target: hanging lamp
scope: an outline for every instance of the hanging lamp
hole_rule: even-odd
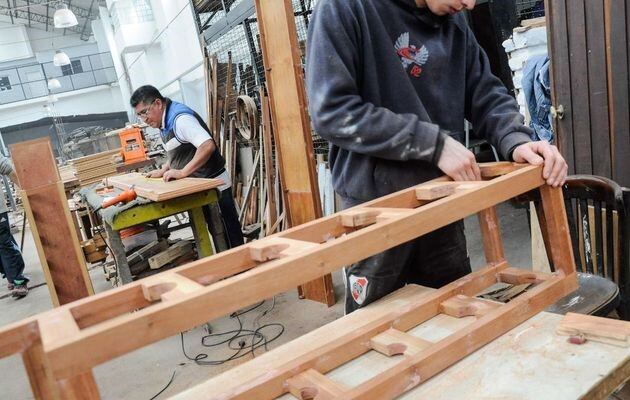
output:
[[[70,60],[68,56],[65,52],[58,50],[56,50],[53,59],[53,63],[54,65],[59,67],[70,64]]]
[[[68,7],[65,3],[59,3],[53,17],[54,23],[55,28],[67,28],[72,27],[78,25],[78,21],[75,15]]]

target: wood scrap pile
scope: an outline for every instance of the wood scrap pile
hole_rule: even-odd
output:
[[[197,255],[192,241],[186,240],[178,240],[169,242],[166,238],[152,242],[134,251],[128,255],[127,260],[130,270],[133,276],[139,279],[160,271],[168,269],[187,263],[196,259]]]
[[[206,79],[208,94],[208,125],[214,133],[214,138],[226,161],[226,168],[232,180],[232,188],[243,231],[248,239],[256,239],[284,229],[288,225],[283,210],[281,183],[273,136],[273,128],[268,96],[264,87],[256,88],[252,67],[232,63],[231,55],[225,63],[218,63],[217,56],[206,57]]]
[[[99,234],[91,239],[82,242],[81,247],[87,262],[94,263],[106,260],[107,256],[106,250],[107,246],[103,238]]]
[[[76,178],[78,178],[81,186],[97,182],[106,177],[112,176],[117,174],[115,161],[120,153],[120,149],[116,150],[108,151],[70,160],[69,164],[75,171]]]

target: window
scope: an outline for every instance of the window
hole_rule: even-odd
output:
[[[128,0],[122,1],[114,2],[109,10],[114,32],[118,30],[121,25],[133,24],[146,22],[155,20],[154,17],[151,6],[148,0]]]
[[[0,91],[8,91],[12,90],[12,89],[9,78],[8,76],[0,76]]]
[[[82,73],[83,71],[81,60],[73,60],[72,59],[71,64],[61,66],[62,74],[64,76],[65,76]]]

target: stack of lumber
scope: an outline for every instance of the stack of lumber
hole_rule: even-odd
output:
[[[165,239],[153,242],[135,251],[127,257],[128,264],[133,275],[138,279],[142,278],[155,273],[187,263],[196,259],[196,253],[192,241],[186,240],[179,240],[171,244]]]
[[[149,178],[139,173],[129,173],[131,174],[120,175],[108,178],[108,184],[123,190],[133,187],[137,195],[153,201],[163,201],[195,193],[219,187],[224,183],[221,179],[187,178],[166,182],[161,178]]]
[[[101,236],[96,236],[93,238],[88,240],[81,243],[82,249],[87,262],[92,263],[103,261],[107,258],[106,248],[106,244],[104,240]]]
[[[106,177],[112,176],[117,174],[115,159],[120,153],[120,149],[108,151],[95,154],[70,160],[70,165],[74,168],[76,176],[79,180],[81,186],[87,185],[101,180]]]

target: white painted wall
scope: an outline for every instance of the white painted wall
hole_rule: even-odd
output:
[[[124,111],[123,104],[123,99],[118,87],[101,86],[70,92],[55,95],[57,99],[52,106],[56,115],[65,116],[95,114],[100,114]],[[47,96],[42,98],[35,99],[4,105],[0,105],[0,128],[27,122],[35,121],[50,116],[49,111],[45,108],[49,104]]]
[[[4,23],[0,23],[0,62],[12,61],[33,58],[33,52],[30,45],[25,26],[16,25],[8,25]]]

